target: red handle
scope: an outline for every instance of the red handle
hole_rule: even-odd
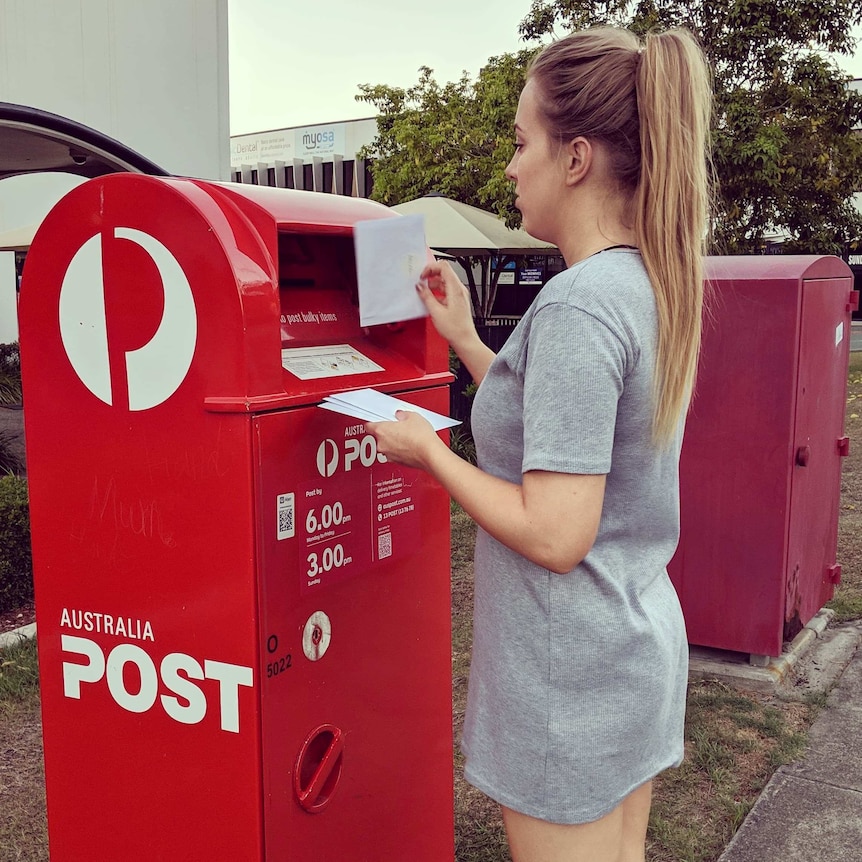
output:
[[[341,775],[344,745],[344,734],[337,726],[327,724],[319,727],[310,734],[300,749],[294,773],[294,787],[300,805],[310,813],[319,813],[330,803]]]

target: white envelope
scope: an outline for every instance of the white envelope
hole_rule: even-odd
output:
[[[396,421],[395,413],[399,410],[416,412],[427,420],[436,431],[459,425],[459,421],[420,407],[369,388],[327,396],[319,406],[324,409],[367,421]]]
[[[427,316],[425,305],[417,295],[415,287],[426,264],[430,262],[425,239],[424,216],[420,215],[403,216],[359,221],[354,226],[354,244],[357,270],[360,326],[368,326],[403,321]]]

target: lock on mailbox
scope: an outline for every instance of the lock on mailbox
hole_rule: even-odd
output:
[[[453,856],[448,497],[427,475],[385,462],[361,422],[317,408],[324,395],[369,385],[441,413],[448,410],[448,353],[427,319],[362,330],[358,320],[352,224],[392,214],[373,202],[319,194],[122,174],[92,180],[71,192],[48,214],[31,247],[22,284],[20,321],[51,855],[52,860],[399,860],[438,862]]]

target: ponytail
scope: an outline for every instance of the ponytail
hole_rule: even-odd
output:
[[[703,297],[703,257],[709,204],[708,153],[711,106],[711,83],[705,59],[693,38],[686,31],[676,30],[647,36],[637,74],[636,88],[640,121],[641,173],[637,191],[635,229],[644,262],[655,292],[659,322],[653,438],[660,443],[673,438],[679,418],[693,390],[700,344]]]
[[[568,36],[548,46],[534,59],[527,76],[538,80],[542,110],[550,129],[562,142],[583,134],[606,143],[616,183],[634,200],[635,234],[655,294],[658,317],[658,341],[652,433],[655,443],[666,446],[672,440],[692,392],[699,353],[703,296],[703,256],[709,203],[708,152],[712,97],[709,71],[703,55],[691,34],[681,29],[648,35],[643,46],[631,31],[599,26]]]

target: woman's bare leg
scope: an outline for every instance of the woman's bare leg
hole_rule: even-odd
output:
[[[651,801],[651,781],[632,792],[615,810],[591,823],[572,825],[553,824],[501,807],[513,862],[643,862],[646,831]]]
[[[631,793],[622,803],[623,815],[623,829],[620,862],[645,862],[645,850],[646,836],[652,797],[652,781],[649,781]]]

